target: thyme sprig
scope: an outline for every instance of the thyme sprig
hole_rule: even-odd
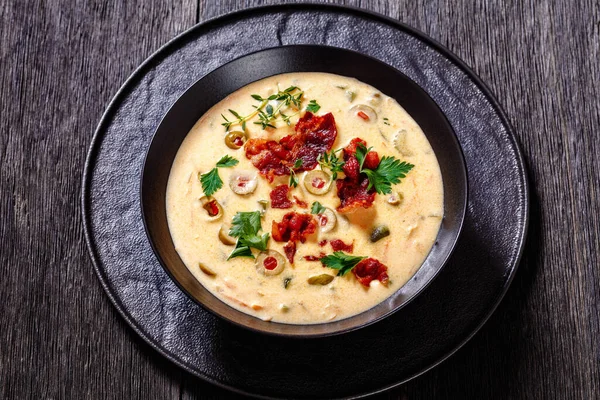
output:
[[[273,94],[265,98],[257,94],[252,94],[251,97],[260,103],[257,105],[253,105],[254,111],[244,117],[234,110],[230,109],[228,110],[235,119],[228,119],[223,113],[221,115],[225,122],[221,124],[228,131],[232,126],[241,125],[242,130],[246,131],[246,123],[258,115],[259,120],[252,123],[261,126],[263,130],[268,127],[276,129],[275,123],[279,119],[288,125],[291,124],[290,118],[294,116],[299,112],[289,115],[283,113],[282,109],[293,107],[300,109],[303,99],[304,92],[296,86],[291,86],[286,89],[275,94]],[[274,108],[270,101],[277,101],[277,105]]]

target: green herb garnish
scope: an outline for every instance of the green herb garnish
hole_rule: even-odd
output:
[[[246,123],[258,114],[259,120],[253,123],[259,125],[264,129],[268,127],[276,129],[275,121],[279,118],[288,125],[291,125],[290,118],[298,114],[286,115],[280,110],[285,107],[295,106],[298,110],[301,106],[303,93],[297,86],[291,86],[286,89],[277,93],[264,98],[256,93],[250,96],[261,103],[253,106],[255,110],[246,116],[242,116],[234,110],[228,110],[235,118],[235,120],[229,120],[225,115],[221,114],[225,122],[221,124],[228,131],[233,125],[241,125],[243,131],[246,131]],[[268,101],[276,101],[279,103],[274,108]]]
[[[226,155],[220,159],[217,163],[215,168],[206,173],[200,175],[199,177],[203,190],[204,194],[207,196],[211,196],[223,186],[223,182],[219,175],[218,170],[219,167],[232,167],[238,164],[240,162],[238,160],[230,156]]]
[[[342,168],[344,166],[345,162],[336,156],[336,152],[338,152],[342,149],[335,150],[330,153],[325,152],[321,154],[317,160],[321,167],[322,170],[326,168],[330,170],[332,174],[332,179],[335,180],[338,173],[343,171]]]
[[[391,185],[400,183],[401,179],[406,177],[406,174],[411,171],[414,165],[397,159],[390,156],[383,156],[380,161],[376,169],[363,168],[363,164],[367,154],[371,150],[366,148],[363,144],[358,144],[356,151],[356,156],[360,166],[360,172],[366,174],[369,180],[369,185],[367,189],[375,188],[376,192],[380,194],[390,194],[392,191]]]
[[[308,111],[314,113],[318,112],[321,107],[319,104],[317,104],[316,100],[310,100],[310,101],[307,107],[306,106],[306,111]]]
[[[348,255],[340,251],[337,251],[332,254],[324,257],[320,260],[324,266],[334,269],[338,270],[337,276],[342,276],[353,269],[359,262],[368,257],[364,256],[356,256]]]
[[[254,258],[251,249],[253,248],[262,251],[266,251],[268,242],[270,237],[269,232],[262,235],[257,234],[262,229],[261,224],[261,216],[258,210],[253,212],[237,212],[232,221],[232,225],[228,235],[238,238],[233,252],[229,255],[228,260],[237,257],[247,257]]]
[[[386,117],[383,118],[384,124],[389,126],[390,125],[389,121],[390,120]]]
[[[297,159],[294,164],[292,168],[289,168],[290,174],[289,186],[292,187],[297,187],[298,185],[298,180],[296,175],[295,170],[303,166],[303,160],[301,159]]]
[[[316,201],[314,202],[313,203],[311,209],[311,214],[321,214],[325,212],[326,210],[326,209],[320,202]]]

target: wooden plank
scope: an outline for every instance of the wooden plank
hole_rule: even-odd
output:
[[[1,272],[0,295],[0,398],[195,398],[216,399],[237,397],[180,371],[139,339],[114,310],[94,275],[83,239],[79,206],[80,176],[92,132],[110,98],[135,67],[166,41],[199,21],[246,7],[280,1],[132,1],[107,4],[102,1],[0,1],[0,201]],[[460,56],[490,85],[513,123],[528,160],[535,192],[529,240],[523,263],[506,298],[487,324],[464,348],[440,366],[409,383],[375,398],[403,399],[468,398],[594,399],[600,397],[600,276],[599,267],[600,239],[598,141],[600,83],[596,77],[600,68],[600,3],[592,0],[582,0],[576,5],[555,1],[527,1],[511,5],[488,1],[466,2],[402,2],[377,0],[335,1],[387,14],[429,34]]]
[[[96,125],[108,102],[135,67],[162,44],[195,23],[196,1],[133,1],[109,3],[102,1],[19,1],[0,1],[0,78],[1,114],[0,122],[1,208],[0,231],[2,235],[0,301],[0,398],[73,399],[96,398],[178,398],[181,373],[140,340],[122,320],[108,300],[93,271],[84,241],[80,216],[80,182],[86,152]]]

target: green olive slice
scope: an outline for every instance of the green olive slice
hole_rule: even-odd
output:
[[[234,237],[230,236],[229,233],[231,226],[228,224],[222,224],[219,230],[218,237],[221,242],[226,245],[235,245],[237,241]]]
[[[257,186],[258,181],[256,176],[257,175],[251,172],[241,171],[234,171],[231,175],[229,181],[229,186],[233,192],[239,195],[246,195],[254,192]]]
[[[268,250],[260,253],[257,257],[255,266],[258,272],[265,275],[270,276],[278,275],[284,270],[286,261],[282,254],[276,251],[272,250]]]
[[[308,172],[304,175],[303,182],[306,189],[311,193],[317,195],[322,195],[326,193],[330,190],[332,181],[331,176],[327,172],[320,170],[314,170]]]
[[[223,213],[223,209],[216,199],[211,196],[202,196],[200,200],[202,207],[206,212],[206,214],[209,220],[216,220],[222,217]]]
[[[373,108],[369,106],[363,104],[359,104],[350,108],[350,114],[356,117],[364,122],[369,123],[373,123],[377,121],[377,114]]]
[[[248,133],[241,131],[229,131],[225,137],[225,143],[229,148],[234,149],[238,149],[242,147],[248,139]]]
[[[200,270],[205,274],[212,277],[218,275],[213,270],[204,264],[205,263],[200,262],[199,265]]]
[[[387,225],[380,225],[376,227],[375,227],[372,232],[370,236],[370,241],[374,243],[390,235],[390,231]]]
[[[326,233],[332,231],[336,225],[337,219],[334,211],[329,208],[325,208],[324,212],[318,215],[318,220],[321,232]]]
[[[334,278],[334,276],[327,274],[319,274],[321,275],[312,276],[308,278],[307,282],[311,285],[326,285],[332,282]]]

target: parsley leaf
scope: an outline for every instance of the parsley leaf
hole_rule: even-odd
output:
[[[237,257],[247,257],[254,258],[251,249],[253,248],[261,251],[265,251],[271,234],[266,233],[261,236],[257,233],[263,228],[261,226],[260,211],[255,211],[253,212],[239,212],[233,217],[232,224],[229,234],[234,237],[238,238],[235,248],[228,258],[229,259]]]
[[[211,196],[218,190],[223,186],[223,182],[218,173],[218,169],[216,167],[206,173],[200,175],[200,180],[203,190],[204,194],[207,196]]]
[[[337,276],[342,276],[354,268],[359,262],[368,257],[364,256],[356,256],[348,255],[340,251],[337,251],[332,254],[322,258],[321,259],[322,264],[327,267],[338,270]]]
[[[312,99],[314,100],[310,100],[309,104],[307,105],[306,110],[307,111],[314,113],[318,112],[321,107],[316,101],[316,100]]]
[[[320,214],[324,213],[326,209],[320,202],[316,201],[314,202],[313,203],[311,209],[311,214]]]
[[[226,155],[220,159],[215,166],[220,167],[232,167],[238,164],[240,162],[236,159],[228,155]]]
[[[382,194],[390,194],[392,191],[391,185],[400,183],[401,178],[405,178],[407,173],[411,171],[414,165],[397,159],[390,156],[386,156],[382,157],[379,164],[376,169],[362,168],[367,154],[372,148],[367,148],[362,144],[358,144],[355,154],[360,166],[360,172],[366,174],[369,180],[368,190],[374,187],[377,193]]]
[[[232,225],[228,235],[235,237],[239,237],[243,236],[256,235],[261,228],[261,224],[260,213],[258,210],[253,212],[237,212],[232,220]]]
[[[219,175],[218,170],[219,167],[232,167],[238,164],[240,162],[238,160],[230,156],[226,155],[220,159],[217,163],[215,168],[206,173],[199,175],[199,177],[203,190],[204,194],[207,196],[211,196],[223,186],[223,182]]]

